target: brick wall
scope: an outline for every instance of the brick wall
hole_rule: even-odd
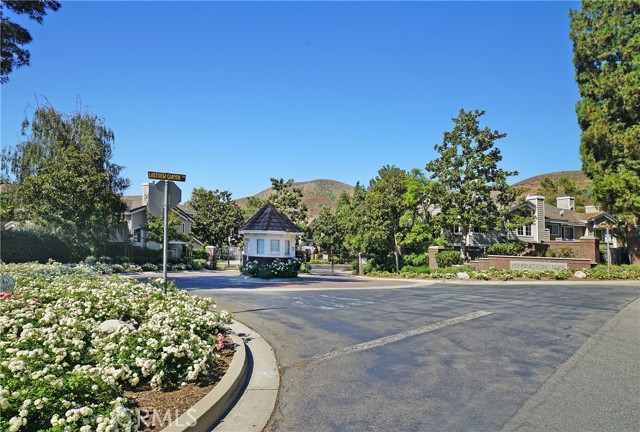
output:
[[[570,248],[574,250],[577,257],[589,259],[592,264],[596,264],[599,263],[599,240],[595,238],[581,238],[580,240],[568,241],[552,241],[544,244],[548,245],[549,249]]]

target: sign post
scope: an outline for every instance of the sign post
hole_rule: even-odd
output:
[[[153,179],[162,180],[164,184],[163,199],[164,234],[163,235],[163,294],[166,295],[167,285],[168,243],[169,195],[169,189],[172,185],[171,181],[186,181],[186,175],[180,174],[157,172],[148,171],[148,178]],[[180,199],[178,196],[176,203],[171,207],[176,206]],[[176,187],[179,196],[179,195],[180,190]]]

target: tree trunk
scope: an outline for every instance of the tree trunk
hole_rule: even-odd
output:
[[[329,253],[331,265],[331,273],[333,276],[334,272],[334,265],[333,254],[331,250],[332,249],[329,249]]]
[[[629,260],[630,264],[640,264],[640,235],[639,226],[632,224],[627,224],[625,228],[626,240],[628,250]]]

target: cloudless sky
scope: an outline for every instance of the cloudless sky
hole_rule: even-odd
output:
[[[81,106],[102,117],[115,134],[114,162],[125,166],[124,175],[132,181],[128,194],[140,194],[149,170],[187,174],[187,182],[179,184],[185,201],[194,187],[228,190],[237,198],[252,195],[270,186],[270,177],[307,181],[322,178],[366,185],[383,165],[394,165],[404,169],[421,168],[437,156],[434,148],[461,108],[486,110],[480,124],[508,134],[496,143],[503,153],[502,168],[520,171],[510,182],[547,172],[580,169],[579,130],[574,109],[579,96],[574,78],[568,12],[579,7],[577,2],[81,2],[63,1],[60,11],[47,14],[42,26],[23,17],[15,18],[32,32],[31,65],[12,72],[9,82],[1,86],[2,147],[18,143],[21,122],[41,103],[70,114]]]

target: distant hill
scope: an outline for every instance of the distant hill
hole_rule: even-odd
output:
[[[587,194],[592,182],[581,170],[572,170],[570,171],[562,171],[543,174],[525,179],[518,182],[513,185],[522,189],[521,197],[534,194],[538,194],[541,188],[541,184],[544,179],[548,178],[556,182],[562,178],[566,178],[574,182],[579,192],[579,196],[584,204],[587,205],[593,204],[593,201]],[[555,205],[555,202],[549,202],[549,204]]]
[[[325,179],[320,179],[304,182],[295,182],[294,186],[300,188],[303,194],[303,201],[307,206],[309,210],[309,215],[313,218],[318,215],[322,206],[326,206],[335,209],[338,198],[344,190],[351,195],[355,187],[338,181]],[[272,193],[272,189],[269,188],[253,196],[264,200]],[[242,208],[245,208],[247,203],[247,197],[236,200],[237,204]]]

